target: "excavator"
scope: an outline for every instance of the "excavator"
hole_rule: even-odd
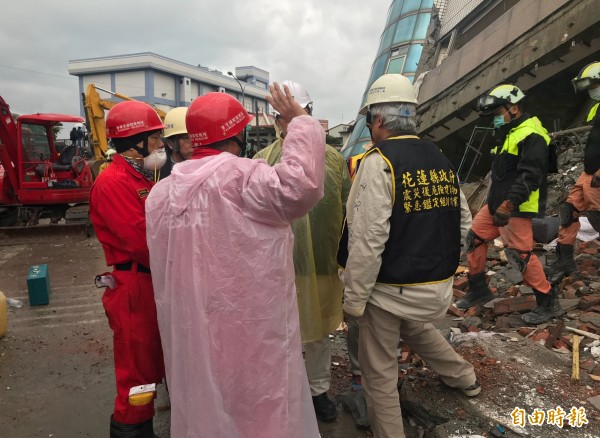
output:
[[[0,227],[36,225],[41,218],[49,218],[51,224],[57,224],[63,219],[68,223],[78,223],[87,220],[88,203],[92,180],[90,167],[75,144],[68,146],[59,154],[56,145],[54,128],[65,122],[72,123],[82,123],[84,119],[78,116],[55,113],[22,115],[15,119],[4,99],[0,95]]]
[[[104,99],[100,97],[98,90],[102,91],[123,100],[136,100],[125,95],[107,90],[97,86],[92,83],[87,86],[86,92],[82,96],[83,104],[86,114],[86,123],[88,128],[90,144],[93,158],[91,163],[92,174],[94,178],[98,175],[100,167],[106,161],[106,153],[109,147],[106,134],[105,119],[105,110],[109,110],[119,102]],[[154,107],[161,119],[164,120],[166,113],[158,108]]]

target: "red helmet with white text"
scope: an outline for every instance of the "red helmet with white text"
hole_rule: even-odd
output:
[[[193,147],[197,147],[206,146],[235,136],[244,130],[247,125],[253,120],[253,116],[247,113],[242,104],[230,95],[223,93],[214,92],[196,98],[191,104],[186,113],[186,125],[189,137]]]
[[[133,100],[118,103],[114,107],[110,109],[106,118],[106,136],[112,139],[129,137],[146,132],[151,131],[161,130],[166,127],[161,120],[156,111],[149,105],[143,102]]]

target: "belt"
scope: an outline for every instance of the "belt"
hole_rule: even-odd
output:
[[[115,264],[114,267],[116,270],[123,271],[131,271],[133,266],[134,262],[126,262],[128,263]],[[137,267],[137,272],[146,273],[150,274],[151,273],[150,268],[138,263],[136,263]]]

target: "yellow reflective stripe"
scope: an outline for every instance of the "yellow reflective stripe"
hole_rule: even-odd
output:
[[[415,139],[419,139],[421,138],[415,135],[404,135],[402,136],[398,136],[387,138],[386,140],[406,139],[410,139],[411,138]]]
[[[586,122],[591,122],[595,117],[597,113],[597,111],[600,105],[600,102],[593,106],[588,114]]]
[[[402,287],[409,286],[413,286],[430,285],[442,283],[447,281],[454,277],[452,276],[445,279],[437,281],[426,282],[420,283],[416,283],[396,284],[389,283],[377,282],[378,283],[383,284],[391,286]]]
[[[528,200],[523,203],[519,205],[519,212],[528,212],[537,213],[539,209],[539,188],[538,190],[532,191]]]
[[[375,148],[370,149],[369,151],[364,154],[363,159],[367,157],[367,155],[368,155],[374,151],[377,151],[385,162],[386,162],[389,167],[391,171],[392,183],[392,205],[395,205],[396,193],[395,174],[394,169],[391,163],[384,155],[380,150],[380,149],[375,147]]]
[[[543,137],[547,145],[550,143],[550,138],[547,133],[547,131],[541,124],[541,123],[537,117],[531,117],[510,131],[506,138],[501,150],[500,153],[505,152],[514,155],[518,155],[518,144],[525,139],[525,138],[533,133],[537,134]]]

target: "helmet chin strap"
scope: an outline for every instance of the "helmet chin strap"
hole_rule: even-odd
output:
[[[132,146],[132,150],[133,149],[140,154],[144,158],[148,157],[150,154],[148,151],[148,138],[146,137],[143,141],[143,148],[139,148],[136,143],[136,145]]]

